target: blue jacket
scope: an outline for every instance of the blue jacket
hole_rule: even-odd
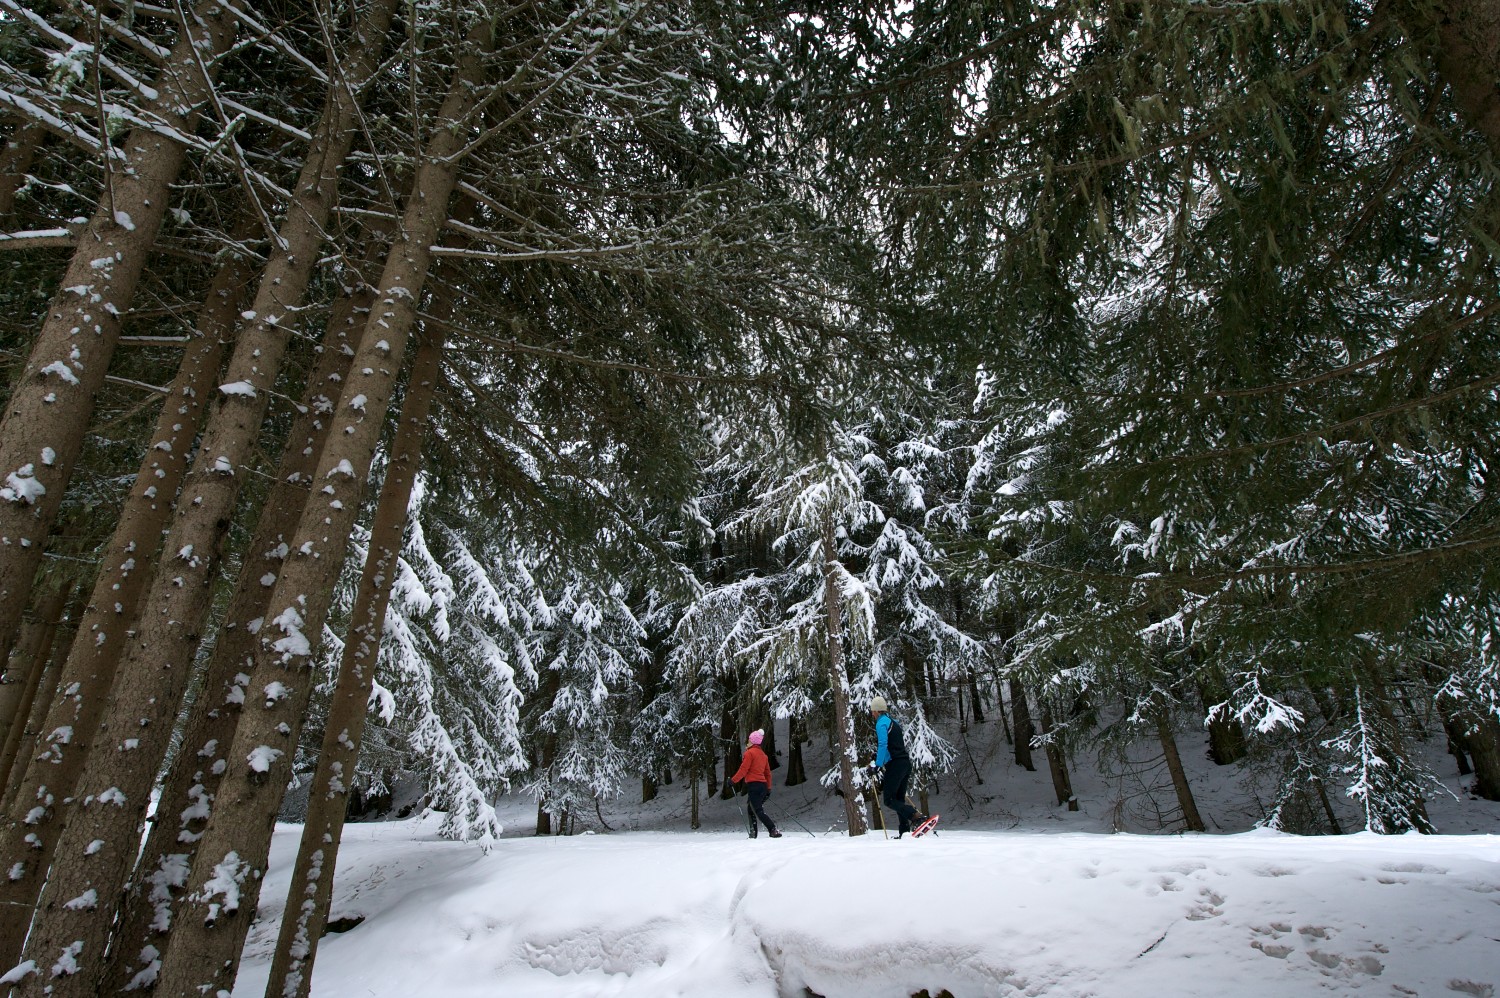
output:
[[[887,713],[882,713],[876,722],[877,748],[875,763],[879,767],[885,766],[891,759],[888,743],[889,732],[892,725],[892,721]]]

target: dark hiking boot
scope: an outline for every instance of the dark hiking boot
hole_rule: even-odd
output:
[[[777,829],[772,829],[769,833],[769,838],[778,838],[782,837],[782,833]]]

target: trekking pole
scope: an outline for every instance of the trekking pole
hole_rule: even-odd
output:
[[[883,809],[878,791],[875,791],[875,802],[878,819],[885,839],[889,838],[886,824],[884,820]],[[877,785],[872,782],[871,786],[873,791]]]
[[[812,837],[817,838],[817,836],[813,833],[795,817],[783,812],[782,818],[789,820],[793,823],[797,824],[800,828]]]

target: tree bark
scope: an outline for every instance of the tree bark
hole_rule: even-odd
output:
[[[50,640],[50,655],[23,728],[21,728],[15,756],[16,760],[30,760],[36,750],[51,703],[56,694],[61,667],[68,655],[77,631],[75,622],[83,611],[81,591],[75,589],[72,599]],[[7,813],[13,808],[18,784],[13,778],[5,787],[0,813]]]
[[[1066,757],[1061,746],[1051,739],[1044,744],[1058,805],[1066,805],[1069,811],[1074,812],[1079,811],[1079,804],[1072,787]],[[1053,720],[1050,709],[1043,701],[1040,705],[1040,717],[1044,735],[1050,735],[1054,729]]]
[[[825,515],[822,534],[824,557],[824,593],[828,646],[828,667],[833,710],[833,723],[840,783],[849,837],[860,836],[866,831],[864,816],[854,787],[853,772],[856,759],[856,747],[847,673],[842,642],[842,614],[835,573],[835,532],[831,515]]]
[[[375,290],[364,285],[349,289],[332,310],[313,374],[308,381],[265,503],[205,672],[201,694],[190,712],[182,750],[167,773],[137,875],[126,893],[106,976],[105,993],[152,984],[164,942],[161,936],[170,931],[173,898],[191,862],[218,789],[223,758],[239,719],[244,693],[242,674],[248,672],[257,620],[264,620],[270,592],[261,579],[277,572],[290,542],[289,525],[298,521],[311,493],[310,483],[331,425],[329,417],[354,355],[350,343],[357,326],[361,328],[374,302]]]
[[[367,558],[356,598],[332,699],[266,993],[267,998],[307,998],[318,945],[328,919],[334,873],[345,819],[348,784],[357,763],[380,646],[413,486],[421,465],[420,452],[439,375],[443,344],[440,333],[433,331],[421,342],[415,355],[389,465],[372,526]],[[451,297],[444,296],[446,307],[432,310],[441,320],[453,311]]]
[[[223,264],[212,281],[158,419],[113,534],[102,555],[99,571],[77,628],[85,638],[73,641],[62,665],[42,728],[45,751],[30,754],[14,773],[16,792],[0,833],[0,866],[12,872],[0,885],[0,964],[13,965],[19,957],[21,927],[15,920],[13,906],[28,908],[35,902],[60,834],[58,815],[67,808],[89,758],[130,629],[135,626],[146,591],[159,564],[158,548],[205,413],[204,400],[216,385],[226,343],[245,298],[244,288],[253,273],[253,261],[237,255]]]
[[[1157,734],[1164,753],[1166,763],[1183,815],[1187,831],[1206,832],[1206,827],[1200,815],[1183,767],[1174,736],[1166,716],[1156,718]]]
[[[1500,0],[1438,0],[1431,4],[1418,4],[1422,18],[1435,17],[1439,44],[1437,60],[1439,70],[1451,89],[1457,106],[1468,124],[1485,138],[1496,156],[1500,156]]]
[[[27,720],[51,658],[51,646],[72,586],[48,588],[41,594],[33,611],[34,619],[24,622],[23,629],[8,661],[3,684],[0,688],[0,702],[5,706],[0,712],[0,766],[0,788],[8,788]]]
[[[730,779],[738,769],[743,756],[739,727],[733,708],[738,692],[738,684],[736,674],[731,671],[725,678],[725,698],[721,712],[719,737],[725,760],[722,784],[719,795],[721,800],[732,800],[736,794]]]
[[[233,39],[236,20],[217,0],[203,0],[191,14],[191,30],[182,32],[155,83],[159,96],[151,102],[149,114],[162,122],[162,131],[135,129],[117,146],[123,159],[110,165],[112,182],[83,232],[23,369],[14,386],[0,424],[0,537],[0,662],[8,656],[49,534],[60,507],[120,333],[120,317],[126,313],[170,200],[170,188],[186,158],[186,147],[164,134],[170,129],[191,135],[213,82],[200,70],[199,57],[214,67]]]
[[[788,761],[785,785],[789,787],[805,783],[807,779],[803,754],[803,745],[805,738],[802,720],[795,716],[789,719],[788,750]]]
[[[1206,722],[1209,740],[1209,756],[1216,765],[1222,766],[1234,764],[1244,757],[1247,751],[1247,743],[1243,727],[1238,720],[1226,711],[1210,713]],[[1198,691],[1205,710],[1210,712],[1216,704],[1225,701],[1223,678],[1216,674],[1210,678],[1199,677]]]
[[[242,944],[256,906],[277,811],[286,788],[299,731],[311,691],[312,646],[322,628],[348,544],[431,261],[432,248],[446,219],[466,135],[458,126],[478,101],[484,79],[484,57],[494,44],[489,22],[480,22],[456,48],[458,64],[451,87],[436,118],[404,212],[398,240],[392,248],[382,277],[380,301],[364,330],[334,421],[339,432],[331,434],[314,482],[320,487],[297,527],[291,552],[273,588],[270,609],[276,612],[261,630],[249,687],[261,708],[243,714],[230,749],[220,794],[203,837],[157,987],[165,995],[193,995],[233,990]],[[239,884],[236,893],[223,889],[231,880]]]
[[[75,973],[51,981],[52,995],[90,995],[104,972],[105,943],[136,854],[151,781],[165,753],[207,615],[222,546],[233,515],[241,470],[250,460],[291,329],[280,322],[302,302],[335,197],[339,171],[355,136],[355,98],[351,91],[336,85],[330,92],[280,232],[257,289],[247,325],[239,330],[222,389],[215,397],[202,443],[194,458],[164,546],[165,562],[151,585],[137,631],[118,666],[116,684],[95,744],[119,740],[118,753],[92,753],[78,784],[77,804],[57,846],[60,855],[85,856],[86,861],[58,866],[43,892],[26,952],[41,967],[51,967],[65,949],[81,947]],[[347,74],[357,84],[374,72],[395,0],[383,0],[370,9],[349,46],[354,53]],[[93,907],[68,902],[90,896],[100,899]],[[22,989],[41,988],[39,977],[31,977]]]
[[[1472,760],[1475,776],[1474,791],[1478,796],[1490,801],[1500,801],[1500,724],[1493,715],[1485,715],[1476,722],[1464,736],[1464,744]]]
[[[1035,730],[1025,690],[1019,679],[1011,676],[1009,683],[1014,734],[1014,755],[1016,763],[1029,771],[1036,771],[1031,752],[1031,743],[1035,734]]]

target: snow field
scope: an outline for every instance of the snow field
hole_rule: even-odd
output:
[[[925,989],[967,996],[1046,995],[1050,998],[1127,998],[1336,995],[1494,996],[1500,987],[1500,835],[1300,838],[1272,832],[1183,837],[953,830],[919,840],[812,836],[792,825],[782,840],[746,839],[742,832],[632,834],[502,839],[492,852],[436,839],[437,816],[409,821],[349,826],[340,855],[332,916],[365,916],[355,929],[323,939],[313,981],[314,996],[527,996],[757,996],[901,998]],[[279,826],[270,873],[235,996],[261,996],[299,826]]]

